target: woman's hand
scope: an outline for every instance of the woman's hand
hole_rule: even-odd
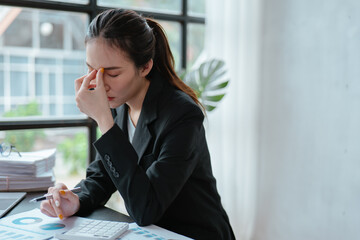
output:
[[[48,194],[53,194],[53,199],[46,200],[41,202],[40,207],[41,212],[48,216],[55,217],[62,219],[73,215],[79,210],[80,206],[79,197],[75,194],[69,190],[67,188],[64,184],[60,183],[53,187],[48,188]]]
[[[102,133],[104,133],[112,127],[114,123],[111,112],[103,80],[103,67],[98,71],[94,70],[87,74],[75,80],[75,90],[77,106],[81,111],[96,121]]]

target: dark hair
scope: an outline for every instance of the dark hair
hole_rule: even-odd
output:
[[[174,59],[170,49],[168,41],[164,31],[160,24],[152,19],[143,17],[134,11],[119,9],[111,9],[103,12],[96,16],[91,22],[85,39],[85,43],[94,38],[101,37],[106,40],[109,44],[117,47],[126,52],[133,61],[137,68],[144,66],[152,58],[154,63],[152,69],[148,75],[149,80],[156,70],[175,87],[189,95],[197,104],[201,105],[195,92],[179,78],[174,69]]]

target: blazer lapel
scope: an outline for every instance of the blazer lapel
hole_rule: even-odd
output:
[[[127,110],[128,106],[125,104],[124,104],[119,107],[115,109],[116,115],[115,119],[114,120],[117,125],[121,128],[126,136],[128,136],[127,123]]]
[[[150,132],[149,127],[150,123],[154,121],[157,117],[157,105],[158,99],[157,97],[162,89],[162,84],[160,78],[152,78],[149,88],[144,100],[142,109],[134,135],[133,139],[132,144],[137,153],[138,157],[138,162],[139,162],[147,148],[152,136]]]
[[[147,124],[143,124],[139,125],[139,123],[136,128],[132,144],[134,148],[137,153],[138,157],[138,161],[139,163],[152,137],[148,128],[148,126]]]

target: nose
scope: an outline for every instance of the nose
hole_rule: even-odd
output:
[[[110,89],[110,88],[108,84],[107,85],[105,81],[104,83],[104,87],[107,93],[109,91]]]

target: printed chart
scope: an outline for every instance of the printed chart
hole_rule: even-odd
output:
[[[29,231],[25,231],[20,229],[16,229],[9,227],[0,224],[0,240],[8,240],[12,239],[23,240],[37,240],[48,239],[48,237]]]
[[[155,225],[145,226],[147,227],[141,227],[139,226],[135,223],[131,223],[127,232],[125,233],[119,238],[116,240],[166,240],[170,239],[185,240],[191,240],[191,239],[182,235],[180,235],[162,228]]]
[[[50,239],[56,233],[64,231],[71,229],[74,225],[76,219],[69,218],[62,221],[56,218],[52,218],[45,215],[41,213],[39,209],[33,209],[33,210],[14,215],[9,216],[4,218],[0,220],[0,240],[8,240],[12,239],[21,240],[37,240]]]
[[[131,239],[138,240],[168,240],[163,237],[142,228],[136,225],[137,226],[131,226],[130,224],[128,231],[120,238],[117,239],[120,240],[133,240]]]

